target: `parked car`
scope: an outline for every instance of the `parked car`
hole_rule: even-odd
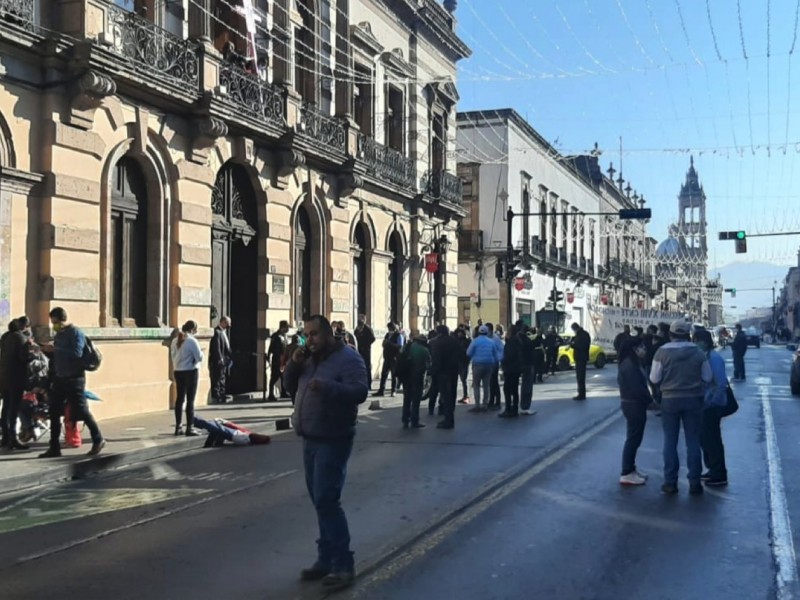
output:
[[[800,395],[800,350],[795,350],[793,357],[793,361],[791,366],[790,379],[790,386],[792,395]]]
[[[569,345],[571,337],[562,333],[562,337],[565,343],[559,349],[557,361],[557,366],[559,370],[567,370],[574,365],[573,349]],[[608,358],[602,347],[593,343],[590,347],[590,356],[589,363],[595,366],[596,368],[601,369],[607,364]]]
[[[761,335],[756,328],[751,328],[746,329],[745,333],[748,347],[752,346],[756,348],[760,348],[761,342]]]

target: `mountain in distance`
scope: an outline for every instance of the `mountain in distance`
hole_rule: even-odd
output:
[[[713,279],[719,275],[723,288],[737,288],[737,298],[732,298],[730,293],[723,293],[723,303],[726,309],[736,306],[731,312],[742,313],[754,307],[767,307],[772,305],[772,287],[775,285],[776,300],[779,295],[789,269],[797,265],[788,264],[784,265],[762,262],[734,262],[719,268],[709,270],[709,277]],[[765,291],[745,291],[761,288]]]

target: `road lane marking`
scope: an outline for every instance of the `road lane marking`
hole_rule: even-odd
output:
[[[796,557],[793,541],[793,537],[783,479],[780,454],[769,397],[769,389],[771,378],[761,377],[756,379],[760,395],[765,428],[769,481],[770,519],[772,534],[772,551],[776,567],[777,600],[789,600],[796,597],[797,575]]]
[[[483,497],[452,513],[441,522],[421,534],[419,538],[401,552],[402,545],[395,549],[395,557],[389,557],[385,564],[375,563],[381,567],[376,569],[361,582],[354,593],[354,597],[369,597],[368,590],[377,583],[388,580],[407,567],[430,552],[448,537],[469,523],[492,506],[517,491],[531,480],[622,418],[620,411],[616,411],[528,468],[513,476]]]
[[[73,489],[44,495],[31,502],[16,507],[0,514],[0,534],[12,532],[48,524],[73,520],[89,516],[124,510],[183,498],[213,491],[204,489],[161,489],[139,488],[113,488],[115,489],[97,490]]]
[[[162,480],[160,479],[175,481],[183,479],[184,477],[181,473],[169,465],[165,462],[157,462],[149,466],[153,480]]]
[[[13,564],[21,564],[48,557],[103,538],[118,533],[157,521],[214,501],[256,488],[265,484],[288,476],[298,472],[297,468],[287,471],[268,476],[249,484],[204,497],[169,510],[164,511],[152,516],[136,520],[117,527],[111,528],[86,537],[77,539],[66,543],[48,548],[36,553],[23,556],[17,559]]]

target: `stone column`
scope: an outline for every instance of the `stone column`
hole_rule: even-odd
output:
[[[352,261],[349,236],[350,222],[350,213],[348,209],[332,206],[330,227],[331,247],[329,262],[330,273],[329,300],[330,316],[332,320],[342,320],[348,323],[351,319],[353,302],[352,295]]]

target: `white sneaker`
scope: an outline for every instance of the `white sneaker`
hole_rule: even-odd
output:
[[[519,411],[521,415],[531,416],[537,414],[537,411],[532,409],[523,409]]]
[[[636,472],[637,475],[645,480],[645,481],[648,480],[649,476],[646,474],[642,472],[637,469]]]
[[[619,482],[622,485],[638,486],[646,484],[646,479],[641,476],[635,471],[634,472],[621,476]]]

